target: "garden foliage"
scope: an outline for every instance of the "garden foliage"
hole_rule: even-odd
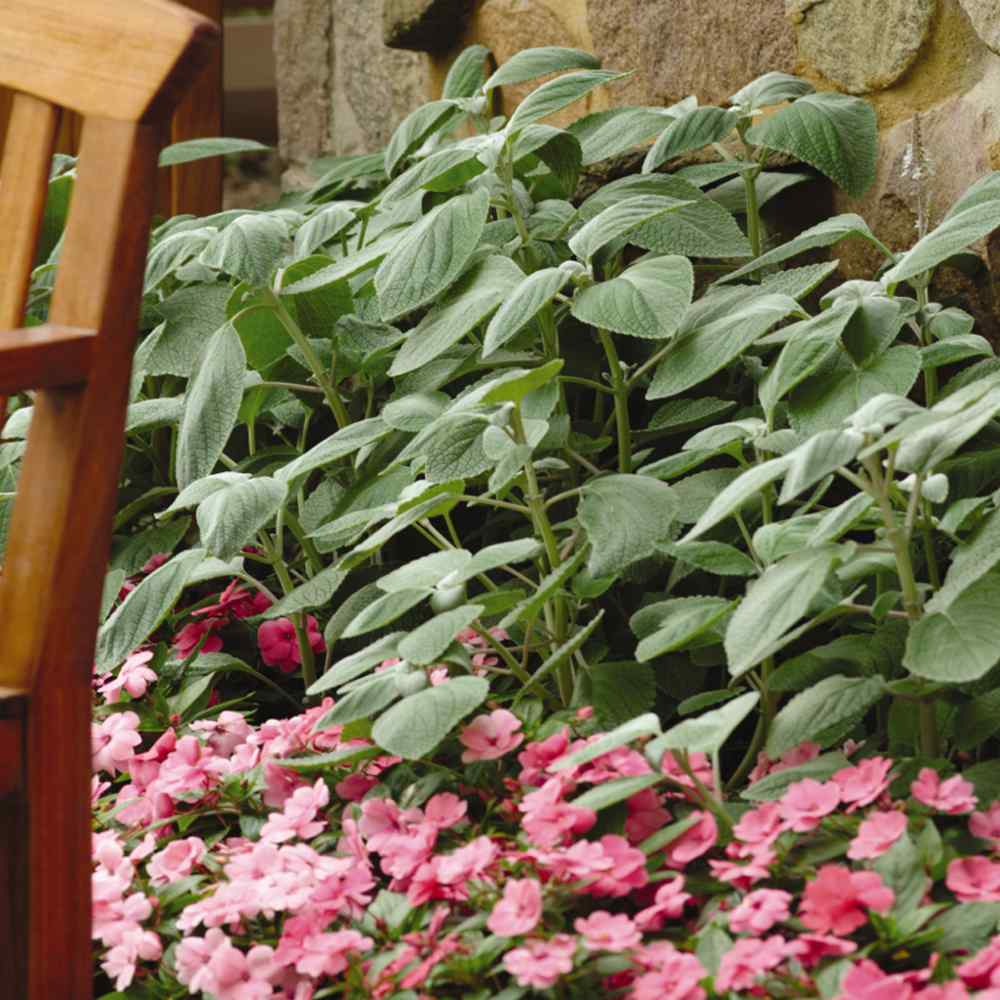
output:
[[[95,727],[95,767],[130,783],[96,782],[98,927],[105,970],[128,996],[296,997],[519,997],[552,987],[558,997],[741,995],[767,976],[769,996],[957,998],[1000,981],[1000,958],[962,958],[990,940],[1000,907],[997,821],[1000,629],[1000,363],[965,311],[933,300],[933,273],[1000,224],[1000,173],[984,177],[907,253],[892,253],[856,214],[837,215],[776,246],[761,214],[768,201],[819,173],[856,196],[874,179],[876,120],[867,103],[773,72],[735,93],[726,107],[621,108],[588,115],[564,130],[542,120],[619,77],[573,49],[523,51],[486,78],[482,48],[459,57],[439,99],[410,114],[381,153],[334,160],[311,189],[271,209],[167,220],[154,232],[128,418],[128,448],[95,667],[102,705]],[[57,160],[30,315],[43,320],[74,164]],[[875,281],[841,281],[823,249],[862,240],[885,259]],[[582,169],[648,144],[642,170],[575,197]],[[12,492],[31,407],[10,417],[0,458],[1,488]],[[496,88],[556,72],[505,119],[493,113]]]

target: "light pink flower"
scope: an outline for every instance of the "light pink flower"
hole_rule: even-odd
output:
[[[105,771],[113,775],[127,768],[135,747],[141,743],[142,737],[137,731],[140,720],[137,714],[130,711],[112,714],[100,723],[91,723],[92,767],[94,771]]]
[[[193,869],[201,860],[205,853],[205,844],[199,837],[192,837],[171,842],[166,848],[153,856],[147,864],[147,872],[153,885],[160,886],[166,885],[190,874]]]
[[[145,665],[155,656],[151,650],[147,650],[131,654],[121,667],[116,677],[110,678],[102,683],[98,690],[109,705],[119,702],[123,689],[134,699],[142,697],[150,684],[157,680],[156,672]]]
[[[942,782],[938,773],[930,768],[922,768],[917,778],[911,785],[911,791],[914,797],[924,804],[940,812],[950,815],[956,815],[972,811],[976,804],[973,785],[969,782],[957,775]]]
[[[764,803],[746,812],[735,826],[733,832],[736,838],[745,844],[753,846],[770,846],[784,830],[780,803],[776,801]]]
[[[504,966],[521,986],[539,989],[547,989],[556,983],[560,977],[572,971],[576,943],[572,935],[560,934],[548,940],[529,940],[522,946],[508,952],[504,957]]]
[[[635,918],[636,925],[643,930],[658,931],[668,919],[676,919],[680,917],[686,904],[694,897],[684,891],[685,880],[683,876],[679,876],[665,882],[657,889],[653,905],[638,912]]]
[[[714,786],[714,775],[710,758],[705,753],[697,751],[688,753],[688,765],[695,779],[707,789],[712,790]],[[668,750],[663,755],[661,759],[661,770],[665,777],[677,784],[689,789],[695,789],[696,785],[677,759],[672,751]]]
[[[1000,799],[990,805],[987,811],[979,811],[973,812],[969,820],[969,829],[971,834],[980,839],[988,841],[995,850],[1000,846]]]
[[[796,832],[807,832],[816,828],[824,817],[835,810],[840,800],[840,787],[835,783],[822,783],[809,778],[790,785],[780,799],[780,813],[785,827]]]
[[[737,940],[723,956],[714,982],[716,992],[722,994],[730,990],[742,991],[752,988],[760,977],[778,966],[786,957],[786,947],[784,939],[778,934],[762,940],[745,938]]]
[[[596,812],[590,809],[574,805],[563,800],[566,788],[565,779],[558,775],[549,779],[538,789],[524,796],[519,808],[523,814],[522,826],[530,841],[540,847],[553,847],[564,842],[569,836],[580,836],[592,827],[596,820]]]
[[[735,933],[748,933],[756,935],[764,934],[776,924],[788,919],[791,894],[783,890],[761,889],[748,893],[736,908],[732,910],[729,916],[729,927]]]
[[[432,796],[427,802],[424,808],[425,819],[439,829],[446,829],[456,826],[465,818],[469,803],[450,792],[443,792]]]
[[[645,971],[634,982],[630,1000],[704,1000],[706,993],[698,984],[707,974],[696,956],[681,952],[669,941],[657,941],[649,945],[636,949],[633,955],[636,964]]]
[[[698,814],[697,822],[668,845],[665,852],[667,864],[674,869],[683,869],[687,864],[708,852],[716,843],[718,832],[715,818],[709,811],[703,811]]]
[[[848,805],[847,812],[853,812],[858,808],[873,804],[888,788],[890,783],[889,774],[893,765],[890,759],[879,757],[872,757],[861,761],[855,766],[844,768],[836,772],[831,780],[839,786],[841,801]]]
[[[297,789],[285,803],[282,813],[271,814],[261,830],[261,839],[277,843],[297,838],[305,840],[312,838],[322,831],[326,824],[325,820],[316,818],[318,814],[329,802],[329,791],[323,779],[317,779],[314,785]]]
[[[316,978],[324,976],[337,977],[348,968],[351,958],[374,947],[374,940],[352,929],[347,929],[324,933],[318,930],[306,919],[294,918],[287,923],[275,955],[276,964],[291,966],[300,974]]]
[[[540,883],[534,879],[511,879],[505,884],[503,898],[495,905],[487,922],[487,926],[491,932],[499,936],[510,937],[526,934],[534,929],[541,917],[542,909],[542,895]]]
[[[642,939],[641,932],[627,915],[621,914],[612,915],[606,911],[599,910],[594,912],[585,918],[577,918],[574,923],[575,930],[580,934],[587,949],[593,951],[625,951],[639,946]]]
[[[904,813],[893,811],[873,811],[860,825],[857,836],[851,843],[847,855],[851,860],[873,859],[878,857],[890,848],[907,829],[907,819]]]
[[[961,902],[983,902],[1000,900],[1000,864],[981,856],[972,856],[953,859],[949,864],[945,881],[946,885]]]
[[[219,756],[230,757],[238,746],[242,746],[253,731],[251,726],[247,723],[242,713],[224,709],[215,719],[192,722],[190,728],[194,731],[205,735],[208,746]]]
[[[506,709],[497,709],[486,715],[480,715],[462,730],[459,737],[460,742],[467,748],[463,753],[461,758],[464,763],[470,763],[476,761],[498,759],[513,750],[523,742],[523,735],[516,731],[521,728],[521,721]]]
[[[867,923],[867,911],[871,910],[883,914],[891,909],[895,901],[894,892],[884,884],[878,873],[867,871],[853,872],[845,866],[829,864],[822,866],[813,880],[806,883],[800,907],[800,919],[807,928],[822,934],[846,935]]]

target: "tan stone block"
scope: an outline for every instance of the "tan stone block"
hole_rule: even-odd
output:
[[[992,51],[1000,54],[1000,0],[960,0],[962,5],[979,35]]]

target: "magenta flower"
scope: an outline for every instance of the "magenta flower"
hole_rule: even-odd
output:
[[[624,951],[640,946],[642,938],[641,932],[627,915],[621,914],[612,915],[606,911],[599,910],[594,912],[585,918],[578,918],[574,923],[575,930],[581,935],[585,947],[591,951]]]
[[[185,659],[193,653],[204,636],[208,636],[201,647],[200,653],[219,652],[222,648],[222,639],[214,632],[226,624],[226,618],[213,617],[187,623],[173,638],[173,653],[179,659]]]
[[[853,872],[845,866],[828,864],[821,867],[812,881],[806,883],[800,908],[800,919],[807,928],[822,934],[846,935],[867,923],[867,911],[871,910],[883,914],[891,909],[895,901],[894,894],[877,873],[869,871]]]
[[[974,809],[977,802],[972,784],[959,776],[955,776],[942,782],[938,773],[930,768],[922,768],[915,781],[911,783],[911,791],[914,797],[927,806],[945,814],[954,815],[970,812]]]
[[[289,618],[282,617],[263,622],[258,628],[257,639],[262,659],[266,665],[276,667],[284,673],[293,673],[301,664],[301,652],[295,627]],[[325,644],[319,630],[317,621],[313,615],[307,615],[307,635],[310,647],[314,653],[322,653],[325,649]]]
[[[790,893],[782,890],[762,889],[748,893],[736,908],[731,911],[729,919],[730,929],[735,933],[748,933],[756,935],[764,934],[776,924],[788,919],[790,914],[789,907],[792,898]]]
[[[463,763],[498,759],[518,747],[523,741],[523,735],[517,732],[521,727],[521,720],[505,709],[497,709],[486,715],[480,715],[462,730],[458,740],[467,748],[462,755]]]
[[[961,902],[979,902],[1000,901],[1000,864],[982,856],[974,856],[952,859],[947,870],[945,884]]]
[[[823,783],[810,779],[804,779],[789,786],[780,800],[780,814],[785,827],[796,832],[807,832],[816,828],[824,817],[835,810],[840,800],[840,789],[836,783]]]
[[[519,985],[539,989],[547,989],[556,983],[559,977],[572,971],[576,944],[572,936],[565,934],[560,934],[548,940],[529,940],[522,946],[508,952],[504,957],[504,966],[516,979]]]
[[[861,824],[857,835],[851,843],[847,855],[851,860],[873,859],[878,857],[890,848],[907,829],[907,819],[904,813],[894,811],[874,811]]]
[[[540,883],[534,879],[511,879],[505,885],[503,897],[494,907],[487,921],[487,927],[492,933],[502,937],[512,937],[530,933],[537,925],[542,913],[542,893]]]

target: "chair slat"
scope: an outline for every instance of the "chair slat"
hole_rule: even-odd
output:
[[[0,394],[12,394],[24,389],[53,388],[80,384],[86,381],[91,368],[96,336],[95,331],[71,327],[47,325],[15,330],[0,334]]]
[[[0,330],[21,326],[30,276],[33,266],[48,186],[48,180],[59,116],[58,109],[51,104],[24,93],[14,94],[3,158],[0,162],[0,271]]]

